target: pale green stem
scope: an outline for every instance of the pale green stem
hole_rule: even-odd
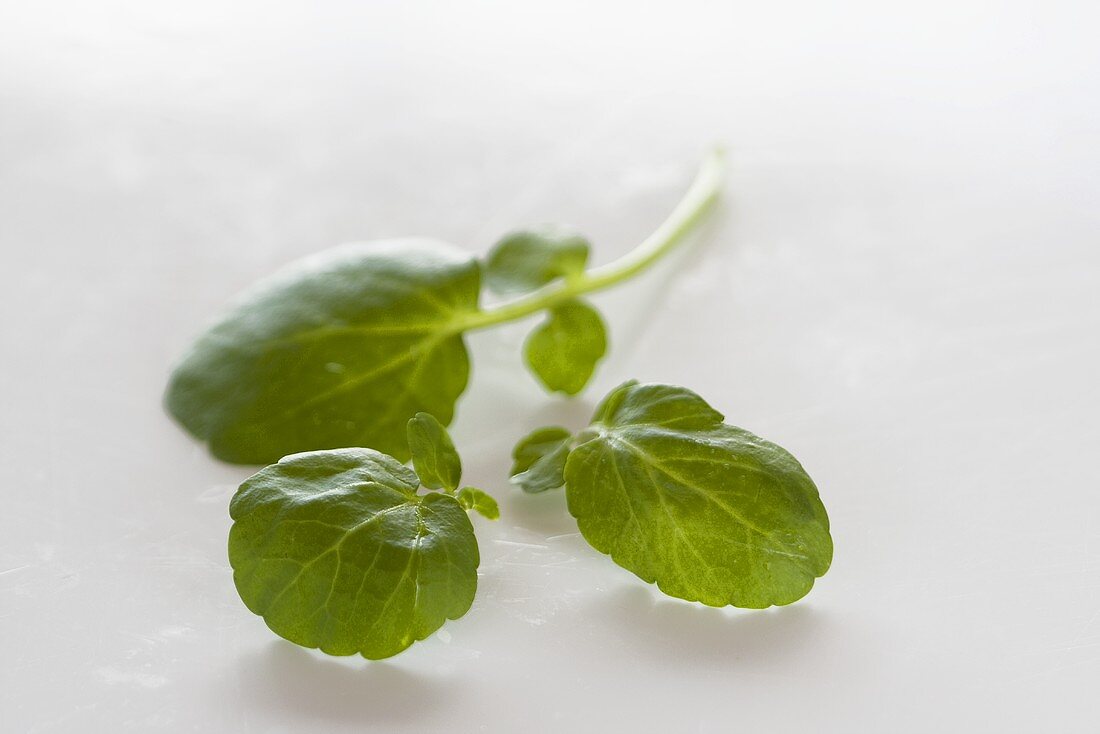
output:
[[[477,311],[463,316],[455,325],[460,330],[472,330],[520,319],[539,312],[575,297],[610,287],[639,273],[676,247],[699,222],[718,198],[724,173],[724,157],[720,149],[715,149],[704,162],[687,192],[670,215],[651,235],[632,251],[615,261],[589,270],[574,278],[549,284],[519,299],[485,310]]]

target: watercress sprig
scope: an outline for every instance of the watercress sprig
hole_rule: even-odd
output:
[[[523,351],[528,366],[547,389],[573,395],[585,386],[606,350],[606,331],[600,315],[583,297],[627,280],[657,261],[684,239],[716,201],[722,176],[721,156],[717,152],[707,159],[682,201],[663,224],[631,253],[609,264],[588,269],[589,242],[577,235],[556,229],[538,229],[507,235],[493,248],[484,264],[452,246],[433,240],[411,239],[342,246],[297,262],[251,288],[195,342],[173,372],[164,398],[169,411],[189,433],[208,443],[213,454],[229,462],[263,464],[292,453],[343,446],[370,446],[403,462],[411,455],[404,424],[416,413],[424,411],[449,424],[456,401],[467,385],[470,364],[463,334],[543,313],[547,316],[528,338]],[[493,291],[524,294],[487,309],[480,304],[482,277]]]
[[[692,391],[681,387],[630,381],[613,390],[596,409],[591,425],[575,435],[564,428],[541,428],[520,441],[514,450],[513,481],[528,493],[565,487],[568,510],[577,520],[581,535],[596,549],[668,595],[715,606],[757,608],[789,604],[803,597],[830,566],[833,550],[828,517],[816,487],[797,460],[784,449],[739,428],[723,423],[723,416]]]
[[[833,550],[828,517],[813,482],[796,459],[779,446],[723,422],[723,416],[692,391],[677,386],[630,382],[617,387],[599,405],[589,426],[575,434],[563,428],[541,428],[519,442],[514,452],[513,481],[530,493],[565,487],[567,505],[585,539],[595,548],[671,596],[711,605],[756,608],[788,604],[803,597],[829,568]],[[290,641],[334,655],[360,654],[371,659],[393,656],[469,610],[476,591],[479,551],[467,510],[495,519],[500,515],[495,500],[482,490],[461,486],[461,461],[445,428],[430,415],[420,413],[407,423],[413,470],[376,450],[356,448],[315,451],[288,456],[244,481],[232,501],[229,556],[239,594],[250,610],[263,617],[272,630]]]
[[[434,632],[448,619],[458,619],[469,610],[476,592],[479,551],[467,510],[474,510],[494,520],[499,514],[495,500],[478,488],[459,488],[462,464],[445,429],[432,416],[421,413],[409,420],[408,431],[415,472],[389,456],[370,449],[348,448],[294,454],[261,470],[242,484],[229,506],[233,523],[229,538],[229,557],[237,590],[248,609],[261,616],[275,633],[300,645],[335,655],[360,654],[373,660],[392,656]],[[421,486],[440,491],[419,492]]]

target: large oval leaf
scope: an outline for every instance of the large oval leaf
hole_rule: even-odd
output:
[[[406,422],[419,411],[431,413],[446,425],[451,420],[455,401],[465,388],[469,374],[468,355],[456,321],[477,308],[480,268],[474,259],[444,243],[427,240],[400,240],[341,247],[295,263],[248,291],[228,314],[201,336],[173,373],[166,395],[167,409],[194,435],[208,442],[214,455],[238,463],[269,463],[297,451],[366,445],[407,461]]]
[[[579,436],[580,444],[570,452],[565,471],[568,505],[587,541],[621,565],[670,595],[711,605],[756,608],[792,603],[806,594],[831,563],[832,549],[828,518],[814,484],[794,457],[782,448],[741,429],[723,424],[721,416],[692,391],[667,385],[627,384],[615,390],[597,411],[597,421]]]
[[[464,510],[453,497],[437,492],[417,496],[417,475],[391,458],[367,449],[345,449],[297,454],[264,469],[242,484],[229,507],[234,522],[229,539],[229,557],[239,595],[251,611],[262,616],[273,631],[290,641],[334,655],[360,654],[372,660],[392,656],[435,631],[448,619],[458,619],[470,608],[476,589],[479,555],[473,528]]]

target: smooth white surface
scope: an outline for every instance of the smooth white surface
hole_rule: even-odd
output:
[[[1096,731],[1100,657],[1100,488],[1098,484],[1100,327],[1100,73],[1093,2],[673,3],[658,9],[587,3],[255,3],[81,3],[0,5],[0,345],[0,729],[6,732],[491,732]],[[228,497],[249,470],[215,463],[161,413],[160,395],[170,363],[237,289],[289,260],[341,241],[410,234],[440,236],[480,253],[506,228],[548,220],[572,224],[593,237],[601,263],[627,250],[664,216],[713,140],[730,146],[731,170],[722,212],[687,252],[599,300],[612,328],[613,350],[584,399],[570,404],[544,395],[520,366],[521,326],[474,337],[474,379],[453,427],[471,481],[502,499],[502,522],[476,521],[483,555],[479,595],[469,615],[389,663],[328,659],[278,640],[236,598],[225,556]],[[549,420],[580,425],[605,389],[628,377],[686,383],[739,423],[792,449],[816,479],[833,520],[835,566],[802,603],[764,613],[713,610],[667,600],[583,544],[559,496],[523,497],[504,482],[508,452],[517,435]]]

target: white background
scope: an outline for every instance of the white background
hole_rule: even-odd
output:
[[[1094,2],[678,2],[644,10],[641,3],[280,3],[8,2],[0,4],[0,722],[3,732],[398,732],[1095,731],[1100,727],[1100,485],[1097,468],[1100,355],[1100,63]],[[520,365],[524,325],[472,337],[474,375],[453,427],[471,481],[502,498],[501,522],[475,521],[483,554],[478,598],[468,615],[389,662],[326,658],[277,639],[237,600],[226,558],[227,500],[249,469],[216,463],[161,412],[165,375],[190,340],[240,288],[289,260],[343,241],[401,235],[440,236],[480,254],[507,228],[553,220],[589,233],[602,263],[628,250],[664,217],[713,141],[729,146],[730,174],[721,210],[683,254],[598,300],[611,324],[613,348],[590,391],[573,403],[545,395]],[[816,479],[833,521],[834,567],[803,602],[767,613],[708,609],[664,598],[582,542],[560,495],[525,497],[506,484],[507,455],[517,435],[549,421],[581,426],[597,397],[626,377],[687,384],[738,423],[790,448]]]

